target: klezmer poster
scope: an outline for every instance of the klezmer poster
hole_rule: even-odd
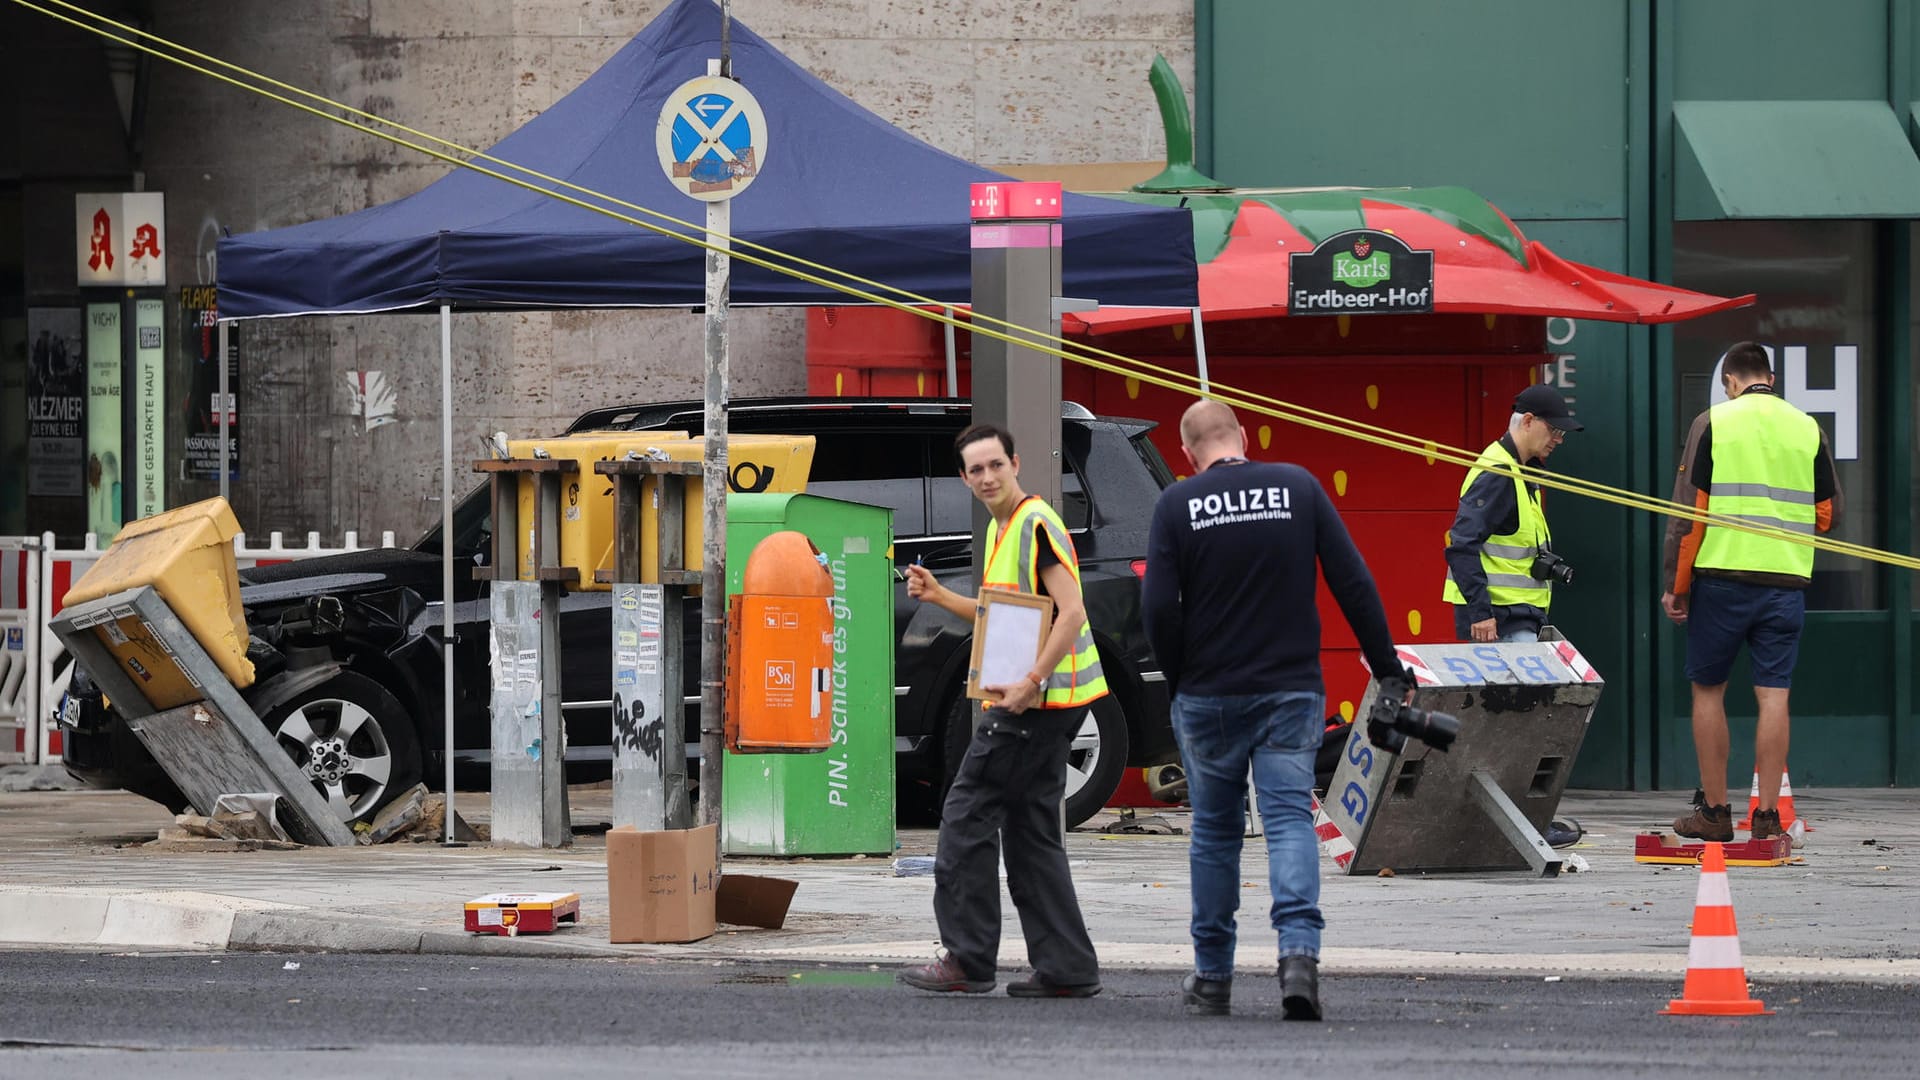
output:
[[[81,308],[30,308],[28,320],[29,356],[26,391],[28,414],[28,496],[77,497],[84,495],[85,463],[84,434],[87,381]]]

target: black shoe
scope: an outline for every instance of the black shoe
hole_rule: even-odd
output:
[[[1279,967],[1284,1015],[1285,1020],[1321,1021],[1322,1015],[1318,990],[1318,974],[1317,959],[1305,956],[1289,956],[1281,959]]]
[[[1223,1016],[1231,1014],[1231,981],[1204,979],[1196,974],[1189,974],[1182,982],[1182,1000],[1188,1016]]]
[[[1010,982],[1007,987],[1008,996],[1026,998],[1090,998],[1102,992],[1102,986],[1097,980],[1086,983],[1057,983],[1036,972],[1033,976],[1027,979]]]
[[[994,979],[978,980],[969,979],[950,953],[942,952],[932,963],[908,967],[899,971],[897,975],[899,981],[915,988],[931,992],[988,993],[996,986]]]
[[[1672,827],[1679,836],[1713,842],[1732,842],[1735,835],[1730,805],[1710,806],[1702,805],[1686,816],[1675,820]]]
[[[1751,817],[1751,839],[1756,840],[1766,840],[1786,834],[1786,829],[1782,826],[1778,808],[1771,810],[1756,810]]]

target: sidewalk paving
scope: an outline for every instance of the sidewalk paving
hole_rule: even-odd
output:
[[[803,859],[727,858],[724,869],[792,878],[801,882],[785,929],[723,928],[712,939],[688,945],[608,944],[604,837],[587,830],[565,851],[397,843],[365,848],[210,853],[138,847],[172,820],[160,806],[122,792],[0,792],[0,943],[169,950],[182,948],[434,952],[615,958],[742,959],[889,964],[933,955],[932,876],[894,877],[889,857]],[[1574,792],[1563,800],[1559,815],[1579,818],[1589,833],[1576,848],[1591,870],[1544,880],[1517,873],[1347,877],[1323,860],[1324,964],[1332,971],[1389,973],[1503,972],[1579,976],[1682,976],[1697,878],[1693,868],[1642,866],[1631,859],[1635,832],[1663,825],[1685,808],[1684,793]],[[1920,792],[1873,789],[1797,790],[1796,805],[1814,827],[1795,865],[1733,869],[1731,880],[1746,966],[1754,977],[1920,982]],[[1188,970],[1186,835],[1107,835],[1105,813],[1068,836],[1067,847],[1092,936],[1109,968]],[[460,927],[465,900],[500,891],[570,891],[583,897],[579,927],[510,939],[466,934]],[[1275,941],[1266,926],[1265,858],[1258,839],[1248,839],[1239,963],[1245,971],[1271,971]],[[610,792],[603,785],[571,791],[575,827],[608,822]],[[1003,900],[1007,924],[1000,965],[1022,967],[1026,960],[1010,902]],[[936,837],[930,830],[901,830],[897,855],[931,855]],[[485,794],[460,794],[462,816],[485,821]],[[1184,813],[1164,812],[1167,822],[1185,831]]]

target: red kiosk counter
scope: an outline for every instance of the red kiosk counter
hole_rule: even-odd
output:
[[[1548,317],[1631,323],[1673,322],[1751,303],[1753,297],[1721,298],[1639,280],[1562,259],[1524,234],[1496,208],[1462,188],[1130,193],[1113,196],[1190,207],[1199,257],[1199,317],[1185,309],[1103,309],[1064,316],[1062,335],[1157,367],[1476,452],[1505,429],[1512,399],[1553,358],[1547,339]],[[1452,641],[1452,611],[1440,598],[1444,540],[1456,507],[1463,468],[1241,410],[1256,458],[1292,460],[1312,470],[1332,494],[1378,582],[1397,638],[1406,642]],[[954,333],[956,387],[949,387],[946,327],[887,307],[811,308],[807,344],[809,392],[823,396],[968,396],[969,334]],[[1170,464],[1181,467],[1176,421],[1195,396],[1064,362],[1062,394],[1100,413],[1157,420],[1153,441]],[[1352,634],[1323,589],[1320,598],[1329,704],[1350,714],[1367,681]]]

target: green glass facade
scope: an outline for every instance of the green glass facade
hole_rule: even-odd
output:
[[[1725,346],[1748,337],[1771,347],[1787,396],[1820,420],[1835,443],[1846,507],[1838,538],[1905,553],[1919,524],[1912,345],[1920,309],[1914,232],[1920,209],[1918,0],[1483,0],[1273,4],[1263,0],[1196,0],[1196,130],[1201,170],[1232,186],[1465,186],[1496,204],[1531,238],[1578,262],[1721,295],[1758,294],[1755,306],[1661,329],[1549,319],[1547,336],[1559,358],[1545,374],[1573,400],[1588,430],[1554,455],[1555,469],[1619,487],[1666,496],[1688,423],[1710,400],[1713,368]],[[1551,511],[1560,548],[1581,570],[1581,587],[1555,599],[1555,620],[1609,678],[1573,780],[1584,787],[1688,789],[1695,784],[1682,633],[1659,614],[1661,517],[1566,496]],[[1920,785],[1920,727],[1914,720],[1914,586],[1905,570],[1821,553],[1795,682],[1792,775],[1797,785]],[[1746,790],[1754,704],[1743,666],[1731,685],[1734,788]]]

